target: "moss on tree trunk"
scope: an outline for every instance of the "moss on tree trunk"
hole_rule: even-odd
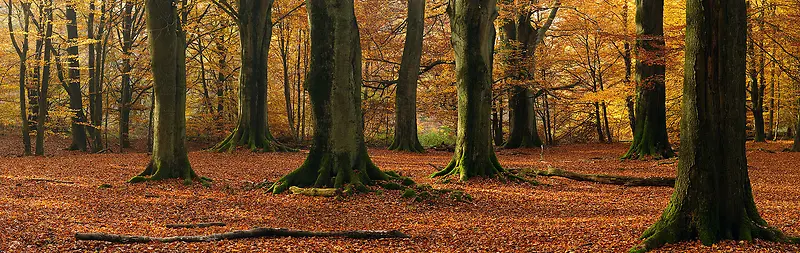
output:
[[[636,17],[637,29],[636,52],[637,58],[635,79],[636,83],[636,99],[634,131],[634,140],[623,159],[638,159],[650,157],[660,159],[673,157],[674,153],[669,142],[666,128],[665,85],[665,68],[663,59],[664,55],[665,43],[663,35],[663,16],[664,4],[663,0],[645,1],[641,0],[636,2],[637,6]]]
[[[292,186],[322,188],[347,188],[365,190],[365,185],[371,185],[376,180],[386,180],[390,177],[376,167],[370,159],[364,141],[361,106],[361,52],[358,26],[355,18],[353,1],[327,0],[309,0],[306,5],[309,17],[311,33],[311,58],[308,79],[306,83],[313,109],[315,131],[311,150],[303,165],[299,168],[278,180],[270,189],[273,193],[280,193]]]
[[[186,133],[186,119],[185,114],[186,96],[185,34],[180,28],[180,22],[177,16],[177,8],[174,0],[167,1],[161,0],[148,0],[145,5],[151,61],[150,63],[153,74],[155,107],[153,152],[151,160],[144,172],[128,181],[134,183],[149,180],[156,180],[177,178],[183,179],[186,184],[200,179],[191,167],[185,143]]]
[[[241,146],[246,147],[253,151],[273,152],[278,151],[289,151],[286,147],[275,140],[269,129],[267,107],[267,78],[268,56],[272,28],[271,17],[273,0],[240,0],[237,21],[241,43],[241,66],[239,84],[239,106],[237,126],[229,136],[211,149],[218,152],[227,151],[232,151]]]
[[[451,40],[455,53],[455,60],[456,82],[458,97],[458,118],[457,137],[455,153],[449,165],[441,171],[434,173],[432,177],[451,175],[459,175],[460,180],[467,180],[473,177],[491,177],[506,171],[498,163],[491,141],[491,128],[490,123],[492,71],[491,61],[494,42],[494,28],[493,21],[497,17],[496,4],[495,0],[455,0],[449,2],[447,9],[450,19],[452,33]]]
[[[670,201],[660,220],[644,232],[642,243],[631,250],[636,253],[651,250],[668,243],[699,239],[704,245],[710,245],[722,240],[752,240],[756,238],[773,241],[790,241],[779,231],[769,227],[759,214],[753,199],[748,173],[745,152],[745,125],[746,121],[745,92],[746,33],[729,31],[745,31],[747,21],[745,1],[689,0],[687,4],[687,16],[689,21],[687,27],[684,93],[682,107],[680,156],[675,189]]]
[[[423,152],[425,151],[418,139],[416,105],[417,91],[417,83],[419,76],[419,71],[422,49],[424,25],[425,0],[409,0],[408,5],[407,32],[397,86],[395,104],[396,113],[394,138],[388,149],[393,150],[415,152]]]

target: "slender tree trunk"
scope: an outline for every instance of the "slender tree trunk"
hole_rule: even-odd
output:
[[[600,104],[599,102],[595,102],[593,103],[594,107],[594,114],[596,131],[598,136],[598,140],[601,144],[602,143],[606,142],[605,137],[603,130],[602,120],[602,116],[600,112]]]
[[[308,0],[306,6],[309,18],[311,32],[311,61],[309,78],[306,82],[314,112],[315,127],[313,144],[305,163],[299,168],[278,180],[270,189],[273,193],[281,193],[291,186],[323,188],[343,188],[347,191],[357,190],[362,191],[366,190],[365,185],[373,184],[374,180],[386,180],[390,177],[376,167],[369,157],[364,141],[361,107],[361,56],[360,37],[354,11],[354,2],[345,0]]]
[[[132,92],[131,73],[132,69],[131,60],[132,54],[131,50],[133,41],[132,42],[133,10],[134,4],[130,1],[125,1],[122,24],[123,28],[122,33],[122,52],[123,56],[122,61],[121,91],[119,125],[120,148],[130,148],[129,131],[130,115],[132,99]]]
[[[631,44],[628,38],[628,28],[629,8],[628,1],[624,1],[623,6],[622,18],[623,20],[623,32],[625,40],[623,46],[624,50],[623,53],[623,58],[625,66],[625,77],[624,81],[626,85],[630,85],[631,81],[632,71],[632,53]],[[635,113],[635,102],[633,96],[630,95],[626,97],[626,105],[628,116],[631,132],[633,135],[635,132],[635,126],[636,122]]]
[[[797,114],[798,114],[797,120],[795,125],[795,129],[793,145],[791,149],[791,151],[796,152],[800,152],[800,109]],[[799,98],[797,104],[800,105],[800,100]]]
[[[502,96],[498,96],[497,102],[493,100],[492,115],[492,123],[493,139],[496,146],[503,145],[503,133],[502,126],[503,128],[502,117],[502,103],[501,105]]]
[[[182,30],[175,0],[147,0],[145,7],[147,22],[148,38],[150,46],[151,61],[150,65],[153,72],[155,111],[154,127],[155,131],[152,158],[145,171],[128,181],[132,183],[144,181],[177,178],[183,179],[185,183],[190,183],[195,179],[204,181],[196,175],[189,162],[187,149],[185,144],[186,132],[185,112],[186,108],[186,93],[185,34]]]
[[[393,150],[415,152],[423,152],[425,151],[418,139],[417,118],[416,110],[417,86],[422,50],[424,25],[425,0],[408,0],[407,32],[397,86],[396,85],[395,114],[395,130],[393,140],[388,150]]]
[[[229,136],[211,149],[218,151],[232,151],[243,145],[253,151],[275,152],[289,150],[284,146],[276,141],[269,130],[267,108],[267,83],[268,53],[272,31],[271,17],[273,0],[240,0],[237,24],[238,24],[241,44],[241,64],[239,86],[239,106],[237,126]]]
[[[606,142],[608,143],[612,143],[613,141],[612,134],[610,128],[608,117],[607,108],[607,104],[604,102],[601,103],[604,125],[606,137]]]
[[[85,127],[86,123],[86,117],[83,108],[83,101],[81,88],[80,65],[78,59],[78,37],[77,18],[74,3],[69,3],[66,7],[65,14],[67,21],[66,27],[68,39],[70,45],[67,49],[69,68],[68,75],[69,83],[67,92],[70,100],[69,105],[70,111],[73,113],[71,125],[71,138],[72,142],[68,150],[74,150],[87,151],[87,139]]]
[[[14,8],[12,1],[8,1],[6,6],[8,7],[8,16],[7,23],[11,42],[19,58],[19,89],[21,129],[23,142],[23,155],[27,156],[31,155],[31,149],[30,128],[28,119],[26,95],[27,79],[27,56],[29,49],[29,34],[31,19],[30,11],[31,3],[29,2],[25,2],[21,3],[22,13],[24,22],[22,22],[23,28],[22,40],[19,44],[15,35],[14,26],[11,18],[13,14]]]
[[[688,0],[687,5],[687,15],[685,69],[694,71],[686,71],[682,107],[680,155],[675,190],[660,220],[644,232],[642,243],[634,248],[632,252],[642,252],[660,247],[665,244],[698,239],[705,245],[710,245],[722,240],[750,241],[756,238],[773,241],[788,241],[789,239],[779,231],[768,226],[758,213],[752,194],[745,151],[746,124],[745,97],[747,39],[745,32],[729,32],[734,31],[745,31],[747,24],[746,4],[744,0]]]
[[[289,55],[290,39],[291,29],[288,28],[288,21],[283,20],[279,26],[279,45],[283,74],[283,82],[285,105],[287,121],[291,136],[296,137],[294,125],[294,115],[292,103],[291,90],[292,85],[289,79]]]
[[[40,78],[40,84],[38,102],[38,107],[35,155],[40,156],[44,155],[44,141],[46,133],[45,124],[47,120],[48,107],[48,93],[50,77],[50,73],[52,40],[53,27],[52,23],[53,17],[53,9],[49,7],[45,8],[44,18],[46,19],[43,50],[44,56],[43,60],[44,64],[42,67],[42,74]],[[52,0],[50,0],[48,4],[52,6]]]
[[[91,126],[89,129],[91,140],[91,147],[93,152],[101,151],[102,145],[102,135],[101,128],[103,107],[102,106],[102,91],[100,81],[98,77],[98,73],[100,70],[97,59],[98,57],[97,47],[98,43],[94,42],[88,45],[88,52],[89,100],[89,106],[90,110]],[[89,39],[96,40],[103,34],[100,33],[95,34],[95,18],[96,6],[94,1],[90,1],[90,11],[87,20],[87,35]],[[103,18],[101,14],[101,24]]]
[[[431,176],[459,175],[460,180],[465,181],[473,177],[492,177],[505,172],[497,160],[491,141],[490,124],[492,72],[491,59],[494,46],[494,21],[497,16],[495,0],[455,0],[448,3],[447,12],[450,18],[451,33],[451,43],[455,52],[455,62],[456,84],[458,96],[458,121],[456,147],[454,155],[448,166]]]
[[[636,121],[634,131],[634,139],[627,153],[623,155],[623,159],[643,159],[649,157],[660,159],[669,158],[675,155],[669,142],[666,127],[666,104],[664,55],[665,43],[663,35],[663,22],[664,0],[638,0],[636,16],[637,30],[636,53],[637,57],[636,70]]]

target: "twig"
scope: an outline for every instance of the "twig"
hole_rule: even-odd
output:
[[[69,181],[65,181],[52,179],[38,178],[31,178],[27,180],[39,182],[48,182],[66,184],[75,184],[75,182]]]
[[[343,237],[357,239],[403,238],[411,237],[397,230],[365,230],[343,231],[317,232],[319,231],[292,230],[283,228],[255,228],[248,230],[239,230],[223,233],[201,236],[182,236],[162,237],[134,236],[98,233],[76,233],[74,237],[78,240],[83,240],[104,241],[116,243],[138,243],[161,242],[165,243],[172,242],[203,242],[238,239],[249,238],[272,237]]]
[[[209,222],[207,223],[199,223],[179,224],[166,224],[165,227],[168,228],[202,228],[216,226],[226,226],[226,224],[221,222]]]

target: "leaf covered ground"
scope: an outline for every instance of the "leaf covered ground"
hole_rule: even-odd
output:
[[[472,204],[441,199],[419,202],[401,198],[402,191],[373,192],[339,199],[282,194],[276,195],[246,189],[250,182],[273,181],[302,164],[306,153],[212,153],[198,150],[190,153],[191,164],[198,173],[216,180],[210,188],[195,184],[186,186],[177,181],[157,182],[131,185],[123,182],[140,172],[149,160],[145,153],[102,154],[91,155],[59,150],[51,157],[15,157],[17,139],[3,135],[0,165],[0,251],[19,252],[93,251],[110,252],[233,252],[237,251],[282,252],[478,252],[624,252],[638,242],[638,236],[659,217],[671,194],[671,188],[643,187],[632,188],[572,181],[558,178],[538,178],[545,186],[499,182],[495,180],[477,180],[466,183],[441,183],[426,177],[436,170],[430,165],[445,166],[451,153],[436,151],[420,154],[399,153],[378,149],[369,150],[373,159],[383,170],[394,170],[422,184],[430,184],[436,188],[460,189],[474,197]],[[772,225],[791,235],[800,236],[800,154],[778,152],[789,143],[748,144],[748,155],[755,199],[762,216]],[[620,162],[617,158],[626,151],[626,144],[588,144],[547,148],[542,155],[539,149],[498,150],[499,161],[508,168],[530,167],[545,169],[550,166],[578,172],[638,176],[673,176],[677,163],[673,160]],[[90,232],[158,236],[210,234],[254,227],[278,227],[313,230],[399,229],[412,238],[371,240],[305,238],[268,238],[202,243],[182,243],[120,244],[75,241],[74,232]],[[729,242],[708,247],[695,242],[667,246],[659,251],[733,252],[800,252],[800,246],[762,242]],[[193,229],[166,229],[165,223],[224,222],[228,226]],[[75,183],[36,181],[30,179],[53,179]],[[99,188],[104,184],[110,184],[112,188]]]

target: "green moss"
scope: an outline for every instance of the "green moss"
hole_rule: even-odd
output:
[[[137,183],[144,182],[148,180],[148,178],[143,176],[136,176],[134,177],[133,177],[126,182],[131,183]]]
[[[418,194],[419,197],[423,199],[431,199],[432,197],[431,193],[427,191],[423,191]]]
[[[403,198],[412,198],[416,197],[417,193],[412,189],[406,189],[404,193],[402,195]]]
[[[105,189],[112,188],[113,186],[109,184],[101,184],[101,185],[97,187],[100,189]]]
[[[391,177],[395,177],[397,178],[401,176],[395,171],[387,171],[385,172],[384,173]]]
[[[405,186],[411,186],[416,184],[411,178],[407,177],[405,177],[404,179],[403,177],[401,184]]]
[[[407,188],[399,184],[392,182],[388,182],[381,185],[384,189],[391,190],[402,190]]]

